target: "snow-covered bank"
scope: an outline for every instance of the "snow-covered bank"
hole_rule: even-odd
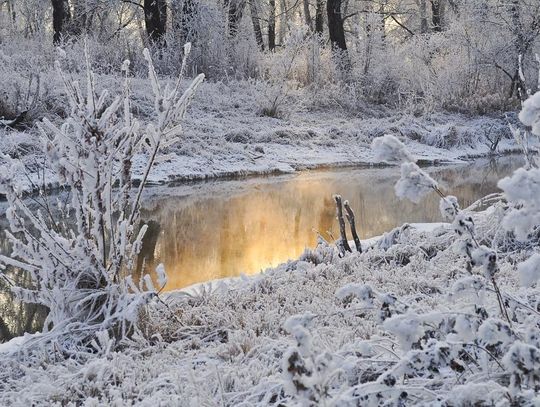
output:
[[[239,277],[229,277],[213,280],[206,282],[193,284],[184,288],[165,293],[168,299],[173,299],[186,295],[190,296],[199,295],[200,293],[217,290],[231,290],[238,286],[242,285],[245,281],[249,281],[250,277],[244,274]],[[388,237],[392,231],[389,231],[382,235],[360,240],[363,250],[369,250],[379,245],[384,246],[388,244]],[[448,227],[448,223],[440,223],[412,223],[407,225],[418,232],[424,232],[429,233],[439,228]],[[354,248],[354,241],[350,240],[349,245]],[[335,255],[338,255],[337,248]],[[307,251],[312,250],[308,248]],[[2,351],[1,347],[0,352]]]
[[[287,351],[296,347],[296,341],[283,327],[289,317],[296,314],[311,315],[309,327],[313,356],[326,355],[332,373],[326,375],[327,405],[353,405],[355,389],[367,395],[378,393],[380,401],[388,398],[393,391],[408,392],[403,405],[415,405],[421,401],[426,404],[464,406],[479,400],[504,402],[502,384],[507,374],[497,361],[487,358],[482,365],[467,364],[467,358],[457,358],[455,369],[434,370],[433,377],[415,377],[396,385],[375,383],[382,373],[394,367],[407,354],[377,322],[377,312],[356,299],[341,300],[335,293],[349,284],[368,284],[373,290],[394,295],[415,314],[445,315],[460,311],[464,315],[475,314],[475,308],[496,314],[498,307],[494,294],[487,292],[477,298],[474,286],[458,288],[471,278],[464,257],[460,255],[453,230],[443,225],[430,232],[413,229],[388,249],[374,248],[363,254],[353,253],[343,258],[338,257],[334,248],[323,246],[305,253],[301,258],[234,285],[195,290],[190,294],[166,299],[167,307],[158,304],[149,311],[144,329],[123,351],[106,353],[80,365],[66,361],[41,364],[39,358],[30,363],[11,358],[2,358],[0,365],[0,404],[18,406],[80,404],[84,405],[199,406],[207,405],[244,406],[297,405],[288,397]],[[537,291],[518,287],[514,263],[524,256],[517,253],[510,253],[499,258],[500,271],[497,277],[501,291],[530,306],[537,301]],[[494,221],[499,210],[491,210],[489,215],[474,215],[480,237],[491,237],[500,232]],[[459,362],[472,371],[461,371]],[[491,321],[476,313],[485,324]],[[520,322],[519,305],[515,315]]]
[[[296,95],[287,105],[287,115],[281,118],[267,117],[260,114],[261,95],[247,84],[233,82],[228,85],[221,83],[203,83],[189,110],[187,119],[183,125],[183,133],[180,143],[170,147],[167,156],[156,165],[150,175],[149,181],[156,183],[255,174],[286,173],[309,168],[368,165],[375,163],[369,146],[373,139],[384,134],[393,134],[402,139],[413,154],[422,162],[430,163],[459,161],[467,158],[518,150],[508,127],[509,122],[515,124],[515,114],[470,117],[458,114],[434,113],[419,117],[393,110],[374,106],[368,110],[352,112],[335,107],[322,108],[305,106],[301,103],[302,95]],[[55,184],[54,174],[36,172],[41,161],[34,152],[38,137],[35,129],[24,132],[12,131],[0,126],[0,150],[5,153],[22,156],[28,167],[29,174],[21,173],[19,185],[29,187],[30,179],[39,185],[44,178],[47,184]],[[152,106],[148,94],[149,86],[146,80],[134,79],[132,84],[135,109],[144,122]],[[134,164],[134,177],[139,178],[147,158],[139,155]],[[113,88],[118,86],[118,78],[101,76],[102,86]],[[493,152],[490,148],[492,141],[500,137],[500,141]]]
[[[185,127],[185,142],[173,149],[172,154],[155,168],[151,176],[152,182],[160,182],[256,174],[293,172],[299,170],[323,167],[354,166],[372,165],[376,163],[370,148],[371,140],[383,134],[393,134],[401,138],[413,154],[423,163],[446,163],[457,162],[473,157],[485,156],[495,153],[506,153],[519,151],[508,128],[508,120],[504,117],[468,117],[451,114],[435,114],[420,118],[396,112],[387,112],[381,117],[357,117],[337,111],[292,111],[286,120],[259,116],[256,111],[228,109],[224,114],[227,119],[223,120],[195,102],[189,121]],[[496,150],[491,152],[488,138],[502,137]],[[141,168],[145,160],[141,157]]]

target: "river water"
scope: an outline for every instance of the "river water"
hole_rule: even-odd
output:
[[[315,246],[318,231],[329,240],[339,235],[332,195],[338,193],[349,201],[356,215],[358,231],[362,239],[376,236],[406,222],[426,222],[441,221],[438,205],[439,197],[434,192],[418,205],[395,197],[394,185],[399,177],[399,167],[383,168],[349,168],[309,171],[286,175],[203,182],[173,186],[147,188],[142,218],[149,226],[137,264],[138,272],[153,272],[159,263],[164,263],[168,276],[167,290],[179,289],[197,283],[244,274],[253,274],[299,256],[306,248]],[[497,191],[496,182],[524,163],[518,156],[508,156],[494,160],[480,159],[468,164],[426,168],[446,193],[457,196],[463,208],[486,195]],[[45,314],[40,308],[14,302],[6,287],[0,286],[0,342],[12,336],[39,329]],[[0,250],[6,252],[9,247],[2,232],[0,238]],[[6,221],[0,219],[0,224],[6,228]]]
[[[163,196],[151,199],[143,216],[149,227],[138,267],[151,272],[159,263],[163,263],[169,277],[168,290],[177,289],[201,282],[243,274],[253,274],[299,256],[306,247],[314,247],[318,231],[329,240],[339,235],[332,195],[338,193],[349,201],[357,219],[357,228],[362,239],[376,236],[406,222],[428,222],[441,221],[438,196],[434,193],[418,204],[400,200],[395,196],[394,185],[399,177],[399,168],[388,168],[320,170],[276,177],[255,178],[231,181],[217,181],[198,185],[192,189],[184,186],[166,189]],[[491,160],[481,159],[466,165],[426,168],[439,181],[445,193],[456,195],[463,208],[486,195],[497,191],[496,182],[522,164],[521,158],[512,156]]]

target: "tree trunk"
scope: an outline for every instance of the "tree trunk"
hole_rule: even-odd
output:
[[[282,46],[285,42],[285,38],[288,30],[288,23],[289,19],[286,0],[280,0],[279,27],[279,42]]]
[[[386,28],[385,19],[386,13],[385,8],[385,4],[384,2],[380,4],[379,11],[379,27],[381,39],[381,46],[384,48],[386,44]]]
[[[426,0],[420,0],[419,8],[420,20],[420,32],[425,35],[428,31],[427,9],[427,5]]]
[[[369,16],[365,16],[366,21],[365,32],[366,30],[365,42],[364,40],[365,46],[365,56],[364,67],[363,72],[366,77],[368,73],[370,68],[372,52],[372,48],[373,36],[371,23],[369,20]]]
[[[242,19],[244,7],[245,7],[245,0],[230,0],[226,3],[228,6],[228,32],[230,37],[234,37],[238,34],[239,25]]]
[[[0,316],[0,339],[4,341],[8,341],[14,337],[14,336],[10,331],[9,327]]]
[[[304,20],[305,24],[311,32],[314,29],[311,15],[309,5],[309,0],[303,0],[303,8]]]
[[[342,201],[342,197],[339,195],[334,195],[334,199],[336,204],[336,216],[338,221],[340,232],[341,241],[340,242],[340,250],[343,249],[341,253],[342,257],[345,253],[345,251],[352,252],[352,251],[349,245],[346,233],[345,222],[343,216]]]
[[[351,231],[356,248],[358,252],[362,253],[362,251],[361,242],[356,229],[355,216],[353,211],[350,207],[349,203],[350,202],[346,201],[344,203],[344,207],[346,211],[346,217],[349,223]]]
[[[276,5],[275,0],[269,0],[269,5],[270,11],[269,9],[268,31],[268,47],[270,51],[274,51],[275,50],[276,42],[275,44],[276,36],[275,28],[276,19],[275,21]]]
[[[510,9],[509,9],[512,25],[514,40],[514,47],[517,54],[515,60],[514,76],[512,80],[510,95],[511,98],[514,94],[514,90],[522,101],[527,97],[526,86],[521,77],[520,71],[527,48],[521,16],[519,0],[512,0],[510,4]]]
[[[7,8],[8,14],[11,18],[11,21],[14,26],[16,23],[16,12],[11,0],[7,0],[6,2],[7,4]]]
[[[316,0],[316,5],[315,26],[315,33],[322,35],[324,30],[324,0]]]
[[[264,42],[261,29],[256,0],[250,0],[249,4],[250,6],[250,10],[253,27],[256,41],[261,51],[264,51],[265,47],[264,46]]]
[[[433,31],[437,32],[441,32],[442,30],[442,23],[441,4],[441,0],[431,0],[432,15],[432,19]]]
[[[164,37],[166,33],[167,13],[165,0],[144,0],[143,6],[144,10],[146,33],[151,43],[155,45],[163,45]]]
[[[69,5],[67,0],[52,0],[53,16],[53,44],[58,45],[61,43],[65,33],[64,31],[66,23],[68,23],[70,19]]]
[[[343,19],[341,11],[342,0],[327,0],[327,8],[328,24],[330,40],[333,48],[337,48],[341,51],[345,51],[347,50],[344,27],[343,23]]]

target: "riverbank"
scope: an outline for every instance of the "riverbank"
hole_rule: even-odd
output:
[[[402,397],[404,405],[466,405],[477,402],[489,403],[502,400],[504,407],[508,368],[500,353],[492,353],[493,358],[471,353],[483,363],[455,355],[447,340],[459,341],[474,332],[483,340],[490,337],[485,331],[494,323],[498,308],[495,294],[481,287],[481,270],[475,267],[470,275],[454,231],[449,225],[440,225],[432,230],[410,229],[389,246],[375,246],[363,253],[352,253],[341,259],[334,248],[323,244],[314,250],[307,250],[300,258],[258,275],[223,284],[204,285],[185,294],[163,296],[166,307],[161,303],[151,303],[141,331],[119,352],[104,350],[81,366],[65,360],[41,364],[39,355],[25,358],[5,357],[0,362],[0,404],[21,406],[33,404],[134,405],[187,406],[191,405],[258,406],[296,405],[313,393],[320,400],[317,405],[357,405],[362,395],[385,400]],[[440,357],[430,374],[418,373],[401,382],[384,381],[384,376],[424,353],[409,350],[408,341],[418,342],[423,350],[431,342],[440,346],[448,346],[452,361]],[[509,298],[519,298],[522,304],[531,308],[538,291],[519,287],[514,262],[524,258],[524,252],[499,253],[497,281],[501,292]],[[500,233],[500,206],[485,213],[473,214],[479,239],[492,238]],[[300,348],[305,369],[316,363],[324,363],[311,382],[291,367],[289,357]],[[477,324],[464,331],[445,330],[445,323],[455,324],[456,315],[477,315]],[[519,331],[527,319],[523,307],[512,305],[513,329]],[[295,390],[294,377],[310,384],[305,393]],[[399,328],[400,315],[412,318],[411,329]],[[392,324],[380,322],[381,312],[396,316]],[[431,362],[421,359],[414,362],[417,369]],[[295,330],[295,321],[301,321],[304,331]],[[501,352],[512,343],[495,345]],[[430,330],[434,323],[442,331]],[[474,352],[474,343],[466,351]]]
[[[375,137],[385,134],[393,134],[399,137],[415,157],[423,164],[454,163],[476,157],[516,152],[518,148],[510,133],[507,117],[467,117],[460,115],[439,113],[420,117],[390,111],[381,117],[362,117],[338,111],[291,112],[287,119],[262,117],[251,111],[216,126],[216,117],[195,106],[185,127],[185,138],[173,148],[167,160],[157,165],[152,172],[151,181],[156,183],[251,175],[289,173],[307,169],[353,166],[359,167],[379,164],[373,157],[370,144]],[[135,166],[136,175],[143,168],[144,158],[140,157]],[[487,139],[501,138],[496,147],[491,149],[491,141]]]
[[[498,113],[487,116],[467,116],[462,114],[435,112],[418,116],[380,106],[365,107],[356,111],[330,106],[305,105],[304,94],[293,92],[282,109],[284,113],[277,118],[261,115],[261,105],[265,100],[263,94],[242,82],[209,83],[202,84],[191,105],[183,125],[183,134],[177,143],[168,148],[167,155],[153,169],[148,182],[158,184],[196,180],[252,175],[290,173],[301,170],[326,167],[367,166],[375,164],[370,146],[373,139],[384,134],[392,134],[404,141],[410,151],[423,163],[449,163],[487,155],[514,152],[518,149],[507,124],[516,125],[516,113]],[[27,173],[20,173],[19,187],[31,190],[45,182],[51,188],[56,184],[55,175],[40,169],[39,137],[35,125],[24,131],[13,131],[0,126],[0,152],[15,156],[21,156],[27,167]],[[134,112],[142,121],[148,118],[152,109],[149,86],[146,80],[134,77],[132,85]],[[50,80],[57,83],[49,97],[59,103],[65,96],[60,92],[63,86],[55,75]],[[118,77],[100,76],[99,85],[110,89],[120,86]],[[137,156],[134,163],[134,180],[139,179],[147,157]],[[61,123],[60,116],[48,117],[52,122]]]

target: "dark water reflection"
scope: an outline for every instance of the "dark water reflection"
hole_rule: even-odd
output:
[[[151,271],[162,261],[170,278],[166,289],[172,290],[200,282],[242,274],[252,274],[299,256],[306,247],[313,247],[316,242],[316,229],[324,234],[329,230],[335,236],[339,236],[332,194],[337,193],[348,199],[357,216],[358,229],[362,239],[381,234],[405,222],[428,222],[441,220],[438,205],[439,200],[435,193],[417,205],[396,198],[393,187],[398,178],[398,168],[379,169],[350,169],[309,172],[289,176],[210,183],[201,193],[184,188],[166,191],[167,196],[161,199],[154,199],[142,215],[150,225],[141,257],[144,261],[145,269]],[[466,207],[478,199],[497,190],[497,180],[509,174],[522,163],[518,157],[507,157],[496,161],[480,160],[472,164],[442,168],[428,168],[446,192],[457,196],[462,207]]]

